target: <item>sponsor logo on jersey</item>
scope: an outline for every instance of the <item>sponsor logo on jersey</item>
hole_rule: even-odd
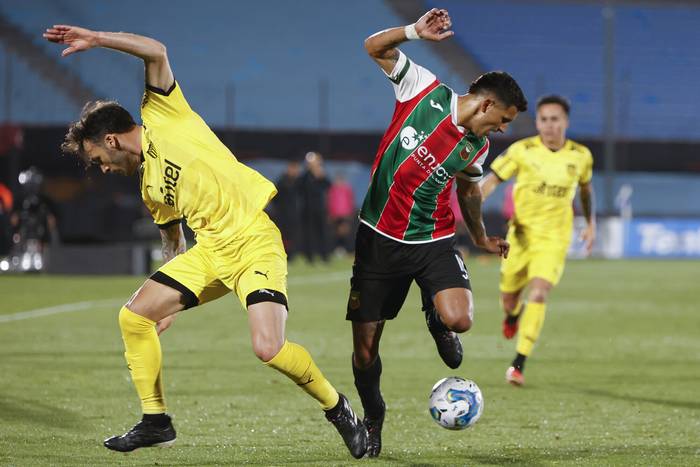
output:
[[[430,102],[430,106],[440,111],[441,112],[443,112],[443,108],[441,104],[438,103],[431,99]]]
[[[181,167],[165,158],[166,165],[163,176],[164,186],[159,189],[164,196],[164,203],[169,206],[174,207],[176,203],[175,195],[175,191],[180,175]]]
[[[557,198],[563,198],[568,194],[569,188],[564,186],[553,185],[543,182],[534,188],[534,193]]]
[[[430,175],[440,184],[446,184],[450,177],[450,175],[444,167],[438,162],[436,158],[425,145],[421,145],[412,155],[413,158],[424,171]]]
[[[401,130],[400,134],[400,138],[401,144],[404,149],[411,150],[417,147],[419,143],[427,137],[424,131],[418,132],[414,128],[410,126],[406,126]]]

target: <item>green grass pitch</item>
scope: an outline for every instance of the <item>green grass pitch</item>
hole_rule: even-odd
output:
[[[466,359],[456,372],[442,365],[423,321],[415,285],[399,318],[386,326],[381,348],[384,369],[382,389],[388,406],[381,458],[354,462],[315,402],[283,377],[262,365],[252,354],[244,311],[232,294],[206,306],[183,313],[162,337],[167,402],[178,432],[178,443],[171,449],[144,449],[128,455],[107,452],[100,441],[130,427],[140,416],[139,404],[126,368],[117,320],[119,307],[143,281],[136,277],[0,276],[0,465],[286,465],[514,465],[700,465],[700,319],[697,297],[698,261],[569,261],[564,278],[550,299],[543,335],[526,369],[527,386],[519,390],[504,383],[504,372],[514,353],[514,342],[501,338],[497,261],[472,258],[468,262],[476,299],[476,326],[463,338]],[[297,262],[290,267],[290,307],[287,337],[306,346],[328,378],[361,411],[350,368],[351,338],[349,325],[344,319],[350,262],[340,261],[316,269]],[[485,412],[480,422],[467,431],[453,432],[439,428],[428,415],[427,398],[434,381],[453,374],[476,380],[485,396]],[[17,313],[64,304],[78,304],[49,310],[63,312],[29,317]]]

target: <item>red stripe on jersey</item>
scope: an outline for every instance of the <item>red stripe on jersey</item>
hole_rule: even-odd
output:
[[[432,239],[444,237],[455,232],[455,224],[454,215],[450,206],[450,197],[454,181],[453,177],[437,197],[436,208],[432,216],[435,220],[434,230],[432,234]]]
[[[441,83],[437,79],[416,96],[408,101],[402,102],[396,101],[395,110],[391,120],[390,124],[382,138],[372,167],[370,179],[373,176],[385,151],[394,139],[404,125],[406,120],[414,109],[415,109],[423,98]]]
[[[402,239],[410,221],[410,213],[414,202],[413,193],[432,175],[433,170],[427,171],[418,164],[417,160],[422,160],[424,164],[439,167],[449,156],[451,152],[463,136],[451,122],[451,116],[449,113],[436,127],[434,131],[409,155],[394,174],[394,180],[390,188],[388,199],[376,227],[379,230],[395,238]],[[431,155],[435,162],[425,162]]]
[[[486,152],[484,151],[488,151],[490,144],[490,143],[487,137],[484,145],[478,152],[474,158],[469,164],[468,166],[472,165],[479,160],[479,158]]]

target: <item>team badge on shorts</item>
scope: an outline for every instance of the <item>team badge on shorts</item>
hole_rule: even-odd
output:
[[[360,307],[360,292],[358,291],[351,290],[349,298],[348,307],[351,310],[358,310]]]

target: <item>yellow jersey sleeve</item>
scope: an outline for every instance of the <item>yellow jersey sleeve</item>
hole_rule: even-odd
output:
[[[585,157],[583,165],[583,169],[579,180],[579,184],[582,185],[590,182],[592,178],[593,163],[593,159],[592,155],[589,150],[585,147]]]
[[[519,149],[516,143],[507,148],[507,150],[493,160],[490,167],[492,172],[501,180],[505,181],[518,174],[519,168],[518,157]]]
[[[181,216],[171,208],[162,205],[156,207],[150,211],[154,220],[154,222],[159,228],[163,229],[182,222]]]
[[[193,112],[183,94],[177,81],[174,81],[172,85],[168,90],[164,90],[148,85],[147,85],[142,99],[141,108],[141,115],[143,122],[146,127],[153,126],[159,126],[165,123],[170,123],[174,121],[187,119],[192,116]]]

